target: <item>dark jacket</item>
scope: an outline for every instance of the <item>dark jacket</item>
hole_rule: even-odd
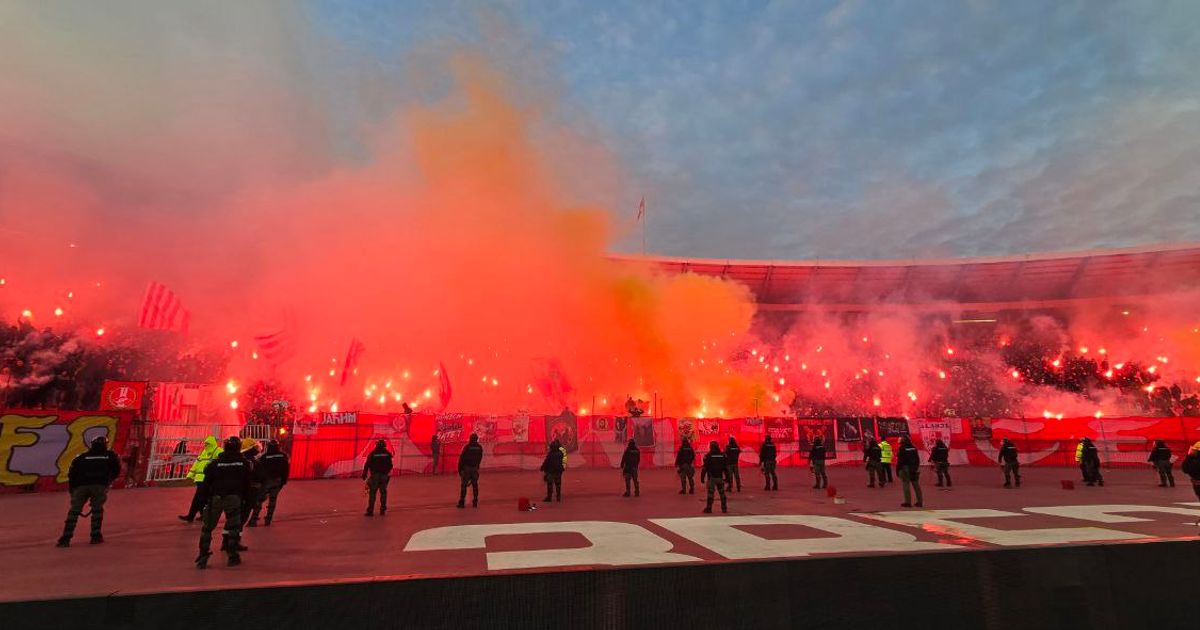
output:
[[[368,474],[388,475],[393,468],[393,458],[386,448],[377,446],[367,457],[362,474],[363,479],[367,478]]]
[[[1099,464],[1099,457],[1098,450],[1094,443],[1089,441],[1083,444],[1081,460],[1081,463],[1090,463]]]
[[[764,442],[760,448],[760,462],[775,462],[777,458],[777,450],[774,442]]]
[[[622,471],[627,472],[636,472],[640,465],[640,449],[635,445],[631,445],[626,448],[622,457],[620,464]]]
[[[471,441],[464,446],[460,455],[458,465],[458,470],[460,472],[466,468],[479,468],[484,454],[482,446],[476,441]]]
[[[809,452],[808,456],[809,462],[824,462],[826,459],[826,450],[824,444],[816,444],[814,443]]]
[[[548,452],[540,468],[540,470],[548,474],[560,474],[564,471],[563,458],[563,454],[556,443]]]
[[[686,466],[694,466],[695,460],[695,452],[692,446],[688,443],[680,446],[675,461],[675,467]]]
[[[120,462],[117,455],[106,448],[92,448],[86,452],[75,457],[71,462],[68,473],[68,486],[70,490],[87,485],[100,485],[107,486],[120,475]]]
[[[240,452],[225,450],[205,469],[206,482],[209,486],[211,495],[216,496],[238,495],[247,498],[251,495],[252,473],[252,466],[243,456]]]
[[[929,461],[933,463],[949,463],[949,448],[944,444],[940,446],[935,445],[931,450],[930,453]]]
[[[912,443],[903,443],[898,447],[897,456],[895,462],[897,470],[907,467],[910,471],[918,469],[920,465],[919,451]]]
[[[264,481],[271,480],[279,480],[281,484],[286,484],[289,478],[290,470],[289,457],[276,446],[268,445],[266,452],[259,460],[256,471],[260,479]]]
[[[1163,446],[1157,446],[1150,452],[1147,462],[1157,462],[1161,461],[1169,463],[1172,455],[1169,447]]]
[[[871,463],[881,463],[881,450],[877,444],[875,445],[868,445],[864,450],[864,461]]]
[[[1000,448],[997,462],[1015,464],[1019,463],[1017,447],[1011,443],[1007,443]]]
[[[1185,458],[1181,464],[1181,470],[1191,478],[1194,484],[1200,484],[1200,451],[1192,450]]]
[[[728,460],[725,453],[720,452],[709,452],[704,456],[701,474],[702,483],[706,477],[721,478],[725,478],[728,474]]]
[[[724,453],[728,466],[737,466],[740,458],[741,448],[735,443],[733,444],[727,444]]]

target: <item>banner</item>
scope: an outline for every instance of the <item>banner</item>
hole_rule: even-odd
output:
[[[862,441],[863,437],[863,432],[860,426],[860,418],[839,418],[837,421],[837,440],[841,442],[852,443],[857,443]]]
[[[694,442],[698,436],[696,424],[696,420],[692,418],[684,418],[677,421],[677,434],[680,441],[687,440],[690,442]]]
[[[826,459],[836,459],[836,444],[833,419],[799,419],[796,421],[797,427],[797,449],[801,456],[807,458],[808,452],[817,437],[821,437],[826,450]]]
[[[958,420],[946,419],[917,419],[913,421],[919,437],[916,443],[918,447],[925,451],[930,451],[938,440],[949,446],[952,442],[953,423]]]
[[[877,421],[879,436],[882,439],[898,438],[910,435],[908,423],[904,418],[878,418]]]
[[[442,443],[453,442],[459,442],[464,441],[465,436],[463,434],[464,424],[463,419],[461,414],[439,414],[436,418],[436,433]]]
[[[557,439],[568,453],[578,451],[578,437],[575,414],[565,411],[557,416],[545,416],[545,434],[547,443]]]
[[[143,381],[120,381],[106,380],[102,387],[99,410],[108,411],[140,411],[144,399],[147,382]]]
[[[634,428],[634,439],[636,444],[640,447],[649,447],[654,445],[654,439],[653,418],[640,417],[633,420]]]
[[[474,423],[472,432],[477,435],[480,442],[489,443],[497,441],[498,437],[498,423],[499,421],[497,416],[485,416],[477,419]]]
[[[771,436],[776,443],[796,442],[796,431],[794,421],[790,418],[765,418],[765,426],[766,434]]]
[[[530,419],[528,415],[523,414],[512,417],[512,430],[513,442],[518,443],[525,443],[529,441],[529,425]]]
[[[31,486],[37,489],[65,489],[70,464],[74,457],[86,451],[91,441],[100,436],[107,437],[110,449],[123,456],[134,412],[130,411],[91,412],[46,410],[10,410],[0,414],[0,492]]]

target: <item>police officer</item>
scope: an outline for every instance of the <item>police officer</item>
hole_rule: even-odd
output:
[[[264,480],[261,476],[258,464],[259,447],[257,441],[252,438],[247,438],[242,441],[242,456],[251,467],[251,487],[247,502],[241,512],[243,530],[251,516],[253,509],[257,502],[263,487]]]
[[[893,450],[886,438],[881,440],[879,444],[880,452],[880,463],[881,479],[886,479],[887,484],[894,482],[891,465],[893,460]]]
[[[1102,487],[1104,484],[1103,476],[1100,470],[1100,461],[1097,447],[1087,436],[1081,439],[1081,465],[1084,469],[1086,485],[1093,486],[1097,484]]]
[[[105,504],[109,485],[120,475],[120,461],[117,455],[108,449],[106,437],[98,437],[91,441],[90,450],[77,456],[72,460],[68,472],[68,485],[70,496],[70,506],[64,525],[63,533],[57,542],[57,547],[68,547],[73,536],[77,521],[82,513],[85,503],[90,503],[91,513],[91,544],[98,544],[104,542],[101,531]]]
[[[685,438],[681,442],[680,448],[678,449],[675,464],[676,471],[680,479],[681,487],[679,494],[694,494],[695,478],[695,452],[689,441]]]
[[[878,477],[878,484],[880,488],[884,487],[886,484],[882,471],[881,458],[881,449],[877,441],[872,438],[864,449],[864,459],[869,480],[868,487],[876,487],[876,480]]]
[[[818,489],[827,487],[828,481],[826,470],[826,451],[822,437],[818,436],[814,439],[808,455],[811,471],[814,476],[815,481],[813,489]]]
[[[192,500],[186,515],[178,515],[179,519],[186,522],[193,522],[196,517],[207,503],[208,499],[208,492],[205,483],[205,470],[208,465],[220,452],[220,446],[214,436],[209,435],[205,439],[202,447],[186,476],[195,484]],[[179,446],[185,446],[182,441]]]
[[[267,512],[263,522],[264,526],[270,526],[275,512],[279,493],[288,481],[290,470],[290,462],[288,456],[282,452],[276,440],[270,440],[267,444],[265,452],[258,461],[255,471],[260,483],[260,489],[255,498],[253,509],[248,525],[256,528],[263,503],[267,501]]]
[[[544,475],[547,491],[543,501],[550,502],[553,495],[556,501],[561,502],[561,494],[562,476],[565,469],[564,461],[565,453],[559,441],[555,438],[549,446],[547,454],[540,468]]]
[[[223,513],[225,520],[222,549],[228,554],[227,566],[238,566],[241,562],[239,551],[246,550],[240,544],[242,518],[241,513],[249,504],[252,479],[252,469],[249,462],[242,456],[240,438],[230,437],[225,441],[223,451],[206,468],[206,482],[209,487],[209,501],[203,513],[203,523],[199,543],[199,554],[195,562],[196,566],[201,569],[207,568],[208,559],[212,554],[210,550],[212,533]]]
[[[1001,464],[1005,480],[1003,487],[1008,488],[1012,487],[1012,483],[1015,479],[1015,486],[1019,488],[1021,485],[1020,467],[1017,448],[1008,438],[1003,438],[997,461]]]
[[[949,447],[940,439],[938,439],[930,452],[929,460],[937,476],[936,487],[952,487],[952,482],[949,470]]]
[[[368,503],[365,516],[373,516],[377,493],[379,497],[380,515],[385,516],[387,509],[387,490],[390,479],[390,473],[393,468],[393,459],[391,454],[388,450],[386,440],[381,439],[376,442],[374,450],[367,456],[361,478],[367,481]]]
[[[916,498],[915,507],[923,507],[923,501],[922,491],[919,484],[920,464],[919,452],[908,436],[901,436],[899,444],[899,449],[896,460],[896,469],[901,481],[904,499],[900,507],[912,507],[910,487]]]
[[[717,441],[711,441],[709,451],[704,457],[701,473],[701,483],[707,482],[706,489],[706,506],[702,513],[711,513],[715,490],[720,496],[722,513],[727,512],[726,486],[730,473],[726,454],[722,453]]]
[[[1194,493],[1199,501],[1200,499],[1200,440],[1190,447],[1187,455],[1181,463],[1181,471],[1189,476],[1191,481]],[[1200,519],[1198,519],[1196,524],[1200,526]]]
[[[1154,447],[1151,451],[1147,461],[1153,465],[1160,478],[1160,482],[1159,487],[1175,486],[1175,482],[1173,476],[1171,460],[1172,455],[1170,450],[1163,440],[1157,440]]]
[[[483,449],[479,442],[478,435],[472,432],[467,443],[463,448],[460,454],[457,471],[460,477],[460,497],[456,507],[465,508],[465,501],[468,485],[472,490],[472,507],[478,507],[479,488],[478,484],[480,467],[483,456]]]
[[[735,482],[737,492],[741,492],[741,487],[740,472],[738,468],[739,464],[741,450],[733,436],[730,436],[724,453],[726,462],[729,468],[727,476],[729,480],[728,484],[731,491],[735,489]]]
[[[760,449],[760,465],[765,481],[765,485],[764,490],[770,491],[774,490],[778,491],[778,480],[776,472],[777,460],[777,451],[776,446],[769,434],[765,437]]]
[[[641,458],[639,449],[634,440],[630,439],[623,454],[620,464],[624,480],[625,488],[624,497],[630,497],[630,485],[632,480],[634,496],[640,496],[640,488],[638,476],[638,472]]]

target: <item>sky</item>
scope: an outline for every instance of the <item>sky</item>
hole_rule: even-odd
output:
[[[317,0],[312,15],[332,36],[389,63],[423,40],[476,42],[497,18],[507,23],[521,42],[492,43],[543,73],[560,90],[562,114],[597,132],[617,156],[629,180],[612,201],[633,211],[641,194],[647,196],[650,251],[675,256],[810,259],[1000,255],[1200,240],[1200,4],[1193,2],[1056,1],[768,2],[506,1],[480,12],[478,3]],[[635,237],[621,244],[628,250],[641,248]]]
[[[141,182],[171,182],[137,189],[136,200],[164,198],[164,206],[201,208],[204,197],[274,176],[304,179],[370,156],[371,130],[402,107],[438,99],[446,89],[444,57],[464,49],[474,49],[500,68],[544,132],[570,128],[592,153],[555,156],[563,176],[613,213],[622,232],[613,250],[640,252],[641,234],[633,219],[639,198],[646,197],[648,253],[684,257],[779,259],[899,259],[1017,254],[1200,241],[1200,4],[1193,1],[902,1],[558,1],[270,0],[232,7],[214,3],[164,5],[143,0],[104,3],[11,4],[0,7],[0,64],[11,100],[0,102],[0,156],[52,151],[80,158],[77,171],[104,171],[102,188],[129,192]],[[186,181],[161,175],[166,171],[190,173]],[[38,129],[26,119],[53,121]]]

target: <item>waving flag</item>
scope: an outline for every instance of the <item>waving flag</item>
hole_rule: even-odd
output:
[[[262,355],[272,368],[276,367],[295,356],[297,342],[293,312],[289,309],[284,312],[283,322],[281,326],[273,331],[254,336],[254,341]]]
[[[561,405],[567,405],[568,396],[573,390],[558,359],[538,359],[534,361],[537,376],[535,382],[540,392],[544,397]]]
[[[356,367],[362,354],[365,349],[365,345],[356,338],[352,338],[343,367],[340,383],[341,387],[345,385],[349,377]]]
[[[439,375],[439,399],[441,406],[442,412],[447,408],[452,396],[451,384],[445,367],[443,363],[439,361],[438,377]]]
[[[640,222],[645,216],[646,210],[646,206],[644,196],[643,196],[640,201],[637,212],[636,220]]]
[[[138,326],[142,328],[175,331],[187,335],[190,319],[190,312],[183,308],[182,304],[175,294],[164,285],[152,281],[147,288],[139,314],[138,321]]]

